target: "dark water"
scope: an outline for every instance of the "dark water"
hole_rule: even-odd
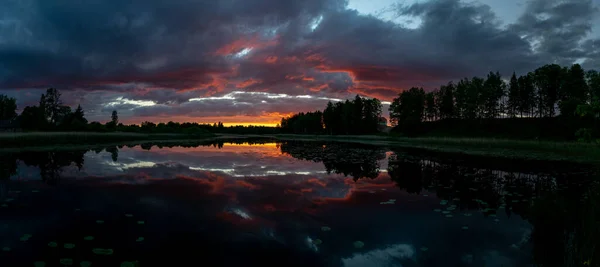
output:
[[[589,192],[596,184],[592,167],[569,164],[511,161],[426,153],[357,145],[286,142],[287,143],[239,144],[225,143],[187,147],[176,146],[166,147],[158,146],[110,147],[87,151],[11,153],[0,156],[0,266],[95,266],[534,266],[589,266],[595,248],[591,248],[587,230],[595,226],[580,226],[590,217]]]

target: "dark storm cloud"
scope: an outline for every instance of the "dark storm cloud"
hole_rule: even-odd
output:
[[[410,28],[345,9],[346,2],[342,0],[315,0],[293,1],[267,0],[234,0],[212,1],[188,0],[169,2],[154,0],[111,1],[91,0],[75,1],[5,0],[0,16],[0,87],[3,92],[25,98],[19,104],[31,104],[39,99],[31,88],[57,87],[62,90],[65,102],[72,105],[81,103],[93,119],[104,118],[111,109],[119,109],[123,119],[129,116],[203,116],[207,114],[227,116],[306,111],[322,108],[326,100],[317,97],[346,98],[358,94],[389,100],[402,90],[416,85],[430,89],[456,79],[498,71],[506,75],[528,71],[540,65],[554,62],[565,64],[584,60],[584,67],[600,67],[600,51],[598,40],[588,39],[597,10],[591,0],[532,0],[526,5],[524,14],[513,24],[505,27],[489,6],[455,0],[436,0],[396,6],[398,16],[422,22],[417,28]],[[248,91],[295,95],[313,95],[313,98],[268,98],[264,95],[243,95],[248,99],[187,101],[192,98],[221,97],[233,91]],[[140,100],[154,105],[139,105]]]
[[[541,63],[539,58],[533,54],[528,43],[512,31],[503,29],[499,25],[498,20],[487,5],[465,4],[456,0],[447,0],[445,1],[434,1],[412,5],[400,9],[400,14],[420,17],[423,21],[419,31],[420,38],[414,45],[419,46],[425,50],[431,51],[424,62],[437,62],[442,67],[453,69],[454,78],[497,70],[506,73],[514,71],[528,70]]]
[[[219,59],[204,60],[210,53],[241,36],[258,28],[272,26],[300,16],[314,16],[328,8],[341,8],[342,2],[333,0],[329,1],[314,0],[285,3],[275,0],[231,1],[206,1],[192,0],[172,2],[156,1],[108,1],[92,0],[72,2],[68,1],[32,1],[11,2],[14,9],[31,8],[31,16],[11,18],[20,21],[14,30],[16,36],[25,36],[31,32],[26,46],[22,49],[22,43],[8,43],[0,46],[0,61],[9,72],[0,76],[3,87],[21,87],[40,86],[44,83],[66,86],[84,80],[79,84],[103,82],[125,82],[126,78],[131,81],[157,83],[165,87],[170,80],[172,87],[181,87],[180,81],[191,74],[188,70],[193,70],[197,83],[205,82],[205,73],[226,72]]]

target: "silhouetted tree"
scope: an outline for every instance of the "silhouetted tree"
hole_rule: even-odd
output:
[[[575,112],[578,105],[584,104],[588,99],[588,90],[584,71],[579,64],[573,64],[570,69],[564,68],[563,73],[564,77],[560,93],[560,101],[559,105],[561,116],[571,117],[576,116]]]
[[[111,121],[115,126],[117,125],[119,121],[118,114],[116,110],[113,110],[111,116]]]
[[[537,90],[538,106],[537,104],[538,117],[553,117],[556,112],[556,105],[559,98],[559,93],[561,89],[562,81],[565,76],[563,68],[556,64],[541,66],[533,72],[533,78],[534,84]]]
[[[455,85],[451,82],[447,83],[449,84],[440,86],[439,92],[437,95],[436,100],[439,112],[440,119],[445,119],[454,118],[457,114],[456,115],[455,100],[454,95],[456,90]]]
[[[40,101],[40,107],[44,108],[45,115],[49,122],[52,126],[56,126],[61,118],[65,115],[65,111],[66,111],[63,107],[61,98],[61,94],[56,88],[50,88],[46,90],[46,95],[42,94],[42,98]]]
[[[517,78],[515,73],[513,72],[509,83],[508,92],[507,113],[509,117],[515,117],[519,110],[520,97],[520,90],[518,78]]]
[[[425,94],[425,114],[426,120],[431,121],[435,120],[437,116],[437,107],[435,101],[435,92],[429,92]]]
[[[111,130],[113,131],[117,129],[117,126],[119,122],[118,114],[116,110],[113,110],[111,114],[111,119],[110,121],[106,123],[106,128]]]
[[[400,128],[408,129],[420,123],[423,119],[424,115],[425,93],[422,88],[414,87],[401,93],[398,97],[393,100],[390,106],[390,120],[392,125],[402,127]]]
[[[518,78],[519,89],[518,104],[518,110],[521,116],[533,116],[536,105],[535,100],[536,102],[535,88],[533,78],[533,74],[529,73],[529,74],[522,76]]]
[[[588,93],[589,97],[588,101],[591,101],[595,99],[600,99],[600,73],[595,70],[591,70],[586,73],[586,80],[588,87],[589,92]]]
[[[487,76],[487,78],[484,83],[484,87],[482,99],[484,107],[483,110],[483,118],[498,118],[500,113],[504,112],[504,107],[500,101],[506,94],[506,85],[502,79],[500,73],[496,72],[497,73],[490,72]]]
[[[46,129],[47,122],[43,108],[36,106],[26,106],[19,117],[20,127],[25,130],[42,130]]]
[[[17,115],[16,111],[17,107],[16,103],[16,99],[3,95],[0,94],[0,120],[13,120]]]

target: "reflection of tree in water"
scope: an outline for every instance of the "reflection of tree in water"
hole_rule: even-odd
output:
[[[23,152],[16,155],[18,159],[28,166],[37,166],[40,170],[40,175],[43,181],[49,184],[56,185],[60,179],[61,170],[63,167],[70,166],[73,164],[78,167],[79,171],[83,167],[85,150],[78,151],[63,151],[41,152]]]
[[[117,146],[110,146],[112,147],[108,147],[104,150],[107,150],[105,151],[111,154],[111,159],[114,161],[112,162],[117,162],[118,158],[118,154],[119,148],[118,150]]]
[[[11,176],[16,174],[17,170],[17,163],[15,158],[13,154],[2,154],[4,155],[0,155],[0,180],[8,180]]]
[[[8,194],[8,186],[7,182],[11,177],[17,173],[17,163],[14,155],[10,154],[4,154],[0,156],[0,200],[6,198]]]
[[[505,172],[496,162],[492,168],[481,165],[440,159],[430,160],[425,157],[415,158],[394,152],[389,158],[388,173],[397,186],[411,193],[419,193],[425,189],[436,193],[438,197],[452,202],[460,210],[481,210],[485,215],[495,214],[499,209],[508,215],[517,214],[532,224],[533,228],[529,241],[532,242],[535,261],[538,266],[582,266],[585,261],[591,260],[595,255],[594,264],[599,264],[600,246],[595,245],[600,237],[600,207],[600,186],[590,187],[592,172],[577,172],[575,166],[569,171],[554,171],[552,163],[548,163],[543,172],[519,171],[512,166]]]
[[[366,177],[371,179],[378,177],[380,166],[379,161],[385,159],[385,150],[377,147],[354,145],[348,148],[348,144],[330,143],[324,144],[313,142],[282,142],[279,146],[282,152],[290,155],[295,158],[323,163],[328,173],[342,174],[345,176],[351,176],[356,180]]]
[[[140,144],[140,147],[145,150],[150,150],[155,146],[160,149],[165,147],[169,148],[178,147],[188,148],[205,147],[212,147],[221,149],[228,144],[235,144],[240,145],[244,144],[251,145],[259,145],[267,143],[271,143],[275,140],[268,138],[244,138],[240,139],[227,139],[204,141],[176,142],[147,142]],[[129,149],[136,145],[128,145]]]

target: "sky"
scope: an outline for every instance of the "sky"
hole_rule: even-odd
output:
[[[578,62],[586,69],[600,69],[600,0],[488,0],[470,1],[448,0],[225,0],[213,1],[191,0],[168,1],[156,0],[82,0],[78,1],[0,0],[0,93],[16,98],[19,109],[36,104],[46,88],[53,87],[59,90],[66,105],[83,107],[89,121],[107,122],[113,110],[117,110],[122,123],[183,121],[208,123],[276,125],[283,116],[325,108],[327,101],[339,101],[359,95],[379,98],[384,104],[383,112],[387,113],[388,103],[402,91],[414,86],[431,90],[442,84],[465,77],[482,76],[492,70],[507,76],[513,73],[522,74],[548,63],[567,65]]]

